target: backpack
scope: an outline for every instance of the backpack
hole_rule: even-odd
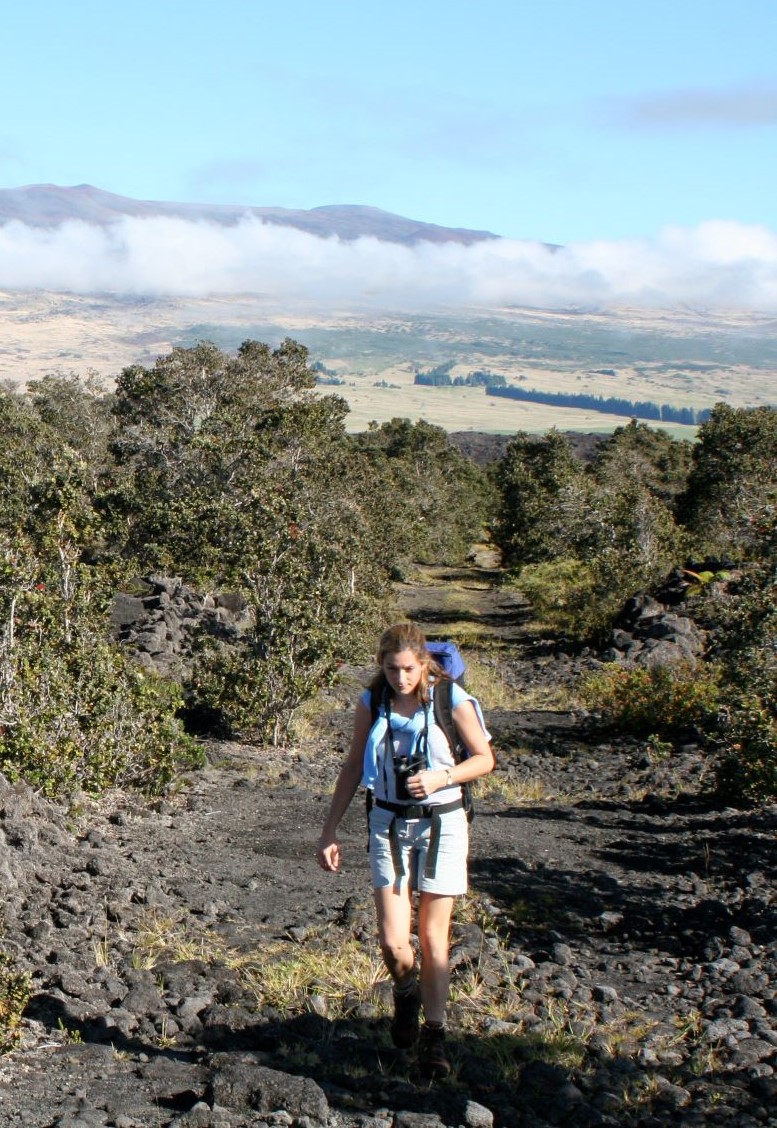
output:
[[[444,640],[427,643],[427,650],[440,668],[453,680],[463,686],[463,680],[466,668],[462,655],[455,642]]]
[[[455,725],[451,701],[451,687],[453,680],[463,687],[463,680],[466,668],[461,652],[455,642],[447,641],[427,642],[427,649],[437,664],[448,676],[435,683],[433,695],[433,710],[435,722],[444,732],[453,756],[454,762],[458,764],[468,756],[467,749],[462,743]],[[475,815],[471,783],[461,784],[463,803],[468,821],[472,822]],[[370,705],[373,725],[378,717],[381,703],[380,694],[377,689],[373,688],[370,695]]]

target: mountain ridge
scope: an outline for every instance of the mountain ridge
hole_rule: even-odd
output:
[[[321,238],[335,237],[345,241],[371,237],[386,242],[414,245],[420,242],[471,244],[501,238],[491,232],[447,227],[412,219],[366,205],[333,204],[307,209],[220,204],[183,203],[136,199],[105,191],[88,184],[65,186],[50,184],[38,184],[0,190],[0,225],[16,221],[35,228],[54,228],[68,222],[82,222],[98,226],[106,226],[126,218],[166,218],[233,226],[249,218],[276,225],[295,228]]]

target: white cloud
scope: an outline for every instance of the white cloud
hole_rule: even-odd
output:
[[[71,221],[55,229],[35,229],[16,222],[0,226],[0,286],[10,289],[26,288],[162,296],[196,296],[261,292],[288,308],[298,302],[328,308],[355,305],[398,310],[445,306],[463,307],[531,306],[555,309],[574,307],[601,308],[618,302],[657,307],[689,302],[700,308],[777,309],[777,235],[767,228],[713,220],[694,228],[666,227],[655,240],[574,243],[556,250],[529,241],[489,240],[472,245],[420,243],[412,247],[365,238],[351,242],[318,238],[298,230],[247,219],[234,227],[166,218],[127,218],[104,228]]]

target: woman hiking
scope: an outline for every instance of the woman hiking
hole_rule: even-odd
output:
[[[419,1037],[419,1072],[430,1078],[447,1075],[452,1068],[446,1055],[444,1023],[449,984],[449,931],[455,897],[467,891],[468,823],[461,786],[491,771],[495,764],[478,702],[453,681],[450,688],[453,723],[467,756],[457,763],[443,728],[436,723],[433,705],[434,688],[446,677],[428,651],[425,637],[413,623],[399,623],[387,629],[379,639],[376,676],[357,703],[351,747],[339,774],[316,854],[320,867],[336,873],[342,859],[336,831],[361,781],[368,790],[370,867],[382,956],[393,982],[394,1014],[391,1026],[392,1041],[399,1048],[408,1049],[418,1041],[421,1007],[425,1021]],[[418,937],[421,957],[419,974],[411,941],[412,893],[418,892]]]

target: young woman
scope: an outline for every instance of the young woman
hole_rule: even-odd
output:
[[[429,1078],[451,1072],[444,1045],[444,1022],[449,984],[449,934],[454,898],[467,890],[468,823],[462,800],[462,785],[490,772],[495,764],[478,702],[454,682],[451,686],[451,707],[456,730],[469,755],[457,764],[443,729],[435,723],[433,704],[434,685],[445,676],[427,651],[424,635],[413,623],[401,623],[387,629],[380,638],[377,656],[377,674],[357,704],[352,743],[336,784],[316,855],[322,869],[337,872],[342,858],[336,831],[361,781],[371,794],[369,854],[381,952],[393,982],[394,1010],[391,1032],[395,1046],[408,1049],[418,1040],[421,1006],[426,1020],[420,1033],[419,1068]],[[411,938],[412,892],[418,892],[418,935],[421,958],[418,976]]]

